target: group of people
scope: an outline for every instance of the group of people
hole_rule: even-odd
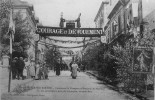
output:
[[[20,78],[24,79],[23,72],[25,65],[23,58],[24,57],[18,57],[20,58],[15,57],[12,62],[12,67],[11,65],[12,71],[12,79],[16,79],[16,77],[19,81]]]
[[[42,63],[38,62],[36,65],[34,60],[28,61],[28,60],[27,58],[23,59],[23,57],[15,57],[12,61],[11,67],[12,71],[12,79],[19,79],[17,80],[21,79],[23,80],[27,78],[32,78],[37,80],[40,79],[48,79],[48,67],[47,69],[45,61],[44,63]]]
[[[17,80],[21,79],[23,80],[27,78],[32,78],[37,80],[44,79],[48,79],[48,74],[49,72],[48,67],[47,67],[45,62],[43,63],[37,62],[37,63],[36,65],[34,60],[29,61],[27,58],[23,59],[23,57],[15,57],[12,61],[11,67],[12,69],[12,79],[19,79]],[[79,68],[77,63],[74,61],[70,63],[70,67],[71,75],[73,79],[76,79],[77,75],[77,71],[80,71],[80,68],[84,67],[83,66]],[[59,60],[56,64],[56,66],[54,68],[54,73],[55,71],[57,76],[59,76],[61,73],[60,74],[61,70],[65,70],[64,69],[64,67],[62,63],[61,64]],[[67,68],[65,68],[65,69],[69,69]]]
[[[47,67],[45,62],[43,63],[38,62],[36,65],[36,70],[35,79],[38,80],[44,79],[48,79],[48,75],[49,71]]]
[[[77,75],[77,71],[81,71],[80,70],[77,63],[75,61],[70,63],[70,67],[71,75],[73,79],[76,79]],[[56,72],[56,75],[59,76],[61,74],[62,66],[59,60],[56,64],[56,66],[54,68],[54,72]]]

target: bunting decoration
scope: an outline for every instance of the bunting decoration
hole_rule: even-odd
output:
[[[70,55],[73,55],[75,53],[71,50],[60,50],[58,51],[63,52]]]
[[[84,42],[82,41],[73,41],[69,40],[67,41],[62,40],[58,40],[50,38],[47,38],[56,43],[60,42],[63,43],[75,43],[80,44]],[[85,40],[85,42],[91,41],[89,40]]]
[[[56,45],[43,42],[39,41],[39,44],[45,45],[51,47],[55,46],[57,48],[64,48],[68,49],[73,48],[82,48],[83,46],[84,45],[72,47],[68,47],[60,46]]]
[[[68,49],[75,48],[81,48],[88,45],[93,46],[97,46],[99,41],[101,40],[97,40],[98,41],[91,42],[89,42],[85,45],[78,46],[72,47],[68,47],[60,46],[53,44],[47,43],[40,41],[39,40],[39,44],[45,45],[51,47],[55,46],[57,48],[64,48]]]

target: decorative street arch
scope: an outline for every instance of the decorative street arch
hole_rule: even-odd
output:
[[[58,36],[73,37],[99,37],[104,35],[104,33],[102,29],[103,28],[67,28],[53,27],[41,26],[37,26],[36,33],[37,34],[38,34],[42,36]]]

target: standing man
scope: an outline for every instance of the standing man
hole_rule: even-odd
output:
[[[17,73],[17,62],[18,58],[16,57],[15,57],[12,62],[12,79],[16,79]]]
[[[59,60],[56,64],[54,71],[55,70],[56,71],[56,75],[59,76],[60,75],[61,65]]]
[[[85,66],[81,63],[80,67],[83,71],[84,73],[85,69]]]
[[[17,69],[18,74],[17,76],[19,81],[20,76],[23,80],[24,79],[23,74],[23,70],[25,66],[25,64],[23,60],[23,56],[22,58],[21,56],[17,62],[18,68],[17,67],[18,71]]]
[[[70,71],[72,71],[72,67],[73,61],[71,61],[70,65],[69,63]]]

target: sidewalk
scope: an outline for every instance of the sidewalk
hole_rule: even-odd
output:
[[[13,90],[16,86],[21,85],[28,84],[28,83],[33,81],[33,79],[30,79],[20,80],[14,79],[16,80],[11,80],[11,83],[10,92],[13,91]],[[9,92],[8,91],[8,83],[9,79],[1,79],[1,84],[0,82],[1,90],[1,94]]]
[[[137,95],[136,96],[136,97],[141,99],[144,98],[144,100],[154,100],[154,91],[152,90],[147,91],[145,94]],[[99,77],[96,71],[86,71],[86,73],[90,74],[95,77],[99,79],[103,79]],[[115,89],[113,90],[118,90],[120,92],[126,94],[124,95],[129,95],[129,93],[125,93],[125,91],[123,91],[117,87],[111,86],[113,85],[108,85],[108,87]]]

